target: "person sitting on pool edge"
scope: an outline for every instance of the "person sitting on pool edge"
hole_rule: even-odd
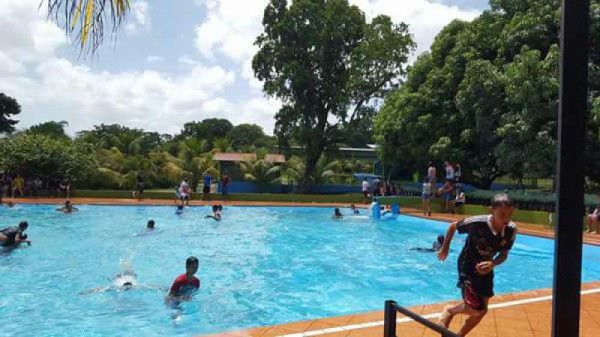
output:
[[[71,213],[75,211],[78,211],[78,209],[74,207],[73,206],[68,199],[67,201],[66,199],[64,206],[60,208],[55,209],[64,213]]]
[[[220,221],[222,218],[221,211],[223,210],[223,206],[221,205],[213,205],[212,208],[213,215],[206,215],[205,218],[211,218],[217,221]]]
[[[357,209],[356,206],[353,204],[352,203],[350,207],[354,215],[356,215],[360,214],[358,207]]]
[[[343,217],[339,208],[335,208],[334,210],[334,214],[332,216],[333,219],[342,219]]]
[[[189,256],[186,261],[186,273],[179,275],[174,281],[171,287],[167,297],[167,301],[175,302],[191,300],[192,295],[200,288],[200,280],[194,275],[198,270],[199,266],[199,262],[197,258],[193,256]]]
[[[17,226],[7,227],[0,230],[0,245],[4,247],[9,247],[13,246],[15,247],[19,245],[24,242],[31,246],[31,241],[27,240],[27,236],[24,232],[28,227],[27,221],[21,221]]]

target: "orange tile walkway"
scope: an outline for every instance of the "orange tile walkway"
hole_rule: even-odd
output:
[[[490,309],[484,319],[468,336],[473,337],[551,337],[551,305],[551,290],[548,289],[496,296],[490,301]],[[341,316],[315,320],[296,322],[268,327],[262,327],[203,336],[206,337],[296,337],[312,336],[325,337],[383,337],[383,311],[353,315]],[[584,284],[582,288],[588,292],[582,295],[580,333],[580,337],[600,337],[600,282]],[[438,337],[438,334],[398,314],[397,337]],[[429,305],[418,306],[409,308],[414,312],[424,315],[432,315],[431,320],[437,322],[438,313],[447,305],[455,302],[448,302]],[[451,331],[457,331],[464,320],[464,316],[460,315],[455,317],[450,327]]]
[[[495,296],[490,303],[490,310],[482,322],[468,335],[474,337],[550,337],[551,308],[550,289]],[[327,318],[315,320],[295,322],[287,324],[214,334],[209,337],[274,337],[278,336],[293,337],[311,336],[328,337],[383,337],[383,311],[360,314]],[[600,282],[586,283],[582,287],[585,292],[582,296],[581,309],[580,337],[600,337]],[[134,205],[173,205],[173,200],[162,200],[146,199],[139,201],[131,199],[85,198],[70,198],[73,204]],[[440,335],[404,318],[397,326],[397,336],[402,337],[426,337]],[[263,206],[304,206],[347,207],[347,204],[329,203],[313,203],[218,201],[226,205]],[[551,238],[555,235],[550,228],[534,224],[518,223],[520,233]],[[412,307],[413,311],[423,315],[433,315],[431,319],[436,322],[438,314],[449,302]],[[43,198],[15,199],[15,203],[59,204],[65,199]],[[449,222],[461,219],[465,215],[439,214],[432,214],[431,219]],[[600,235],[585,233],[583,242],[600,246]],[[465,317],[459,316],[454,319],[450,327],[452,331],[457,331]],[[402,208],[402,213],[416,216],[423,217],[419,209]],[[212,203],[194,200],[191,205],[206,205]],[[400,313],[397,319],[403,319]]]

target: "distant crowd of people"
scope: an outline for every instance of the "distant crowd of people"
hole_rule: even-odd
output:
[[[422,184],[422,191],[421,195],[422,203],[422,210],[424,215],[431,216],[431,202],[433,197],[438,197],[441,201],[441,207],[444,212],[455,213],[457,208],[463,205],[466,201],[462,180],[461,164],[453,164],[448,161],[444,161],[444,168],[445,171],[443,184],[438,189],[437,178],[437,170],[433,162],[429,162],[427,168],[425,177]]]
[[[0,173],[0,201],[1,203],[3,198],[28,197],[37,197],[43,194],[43,195],[59,197],[63,196],[69,198],[71,186],[71,181],[69,177],[57,178],[44,180],[39,177],[33,176],[24,176],[20,174],[4,173]]]

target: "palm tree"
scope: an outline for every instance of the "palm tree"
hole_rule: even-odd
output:
[[[105,18],[110,18],[110,22],[112,33],[115,33],[131,8],[129,0],[47,0],[48,17],[53,18],[56,23],[60,25],[64,25],[67,34],[73,36],[78,43],[82,52],[94,54],[103,41],[105,26]]]
[[[260,192],[262,190],[263,186],[269,183],[274,183],[282,179],[276,175],[281,171],[281,167],[270,162],[264,159],[264,157],[258,156],[255,158],[240,162],[239,165],[242,172],[245,180],[256,182]]]

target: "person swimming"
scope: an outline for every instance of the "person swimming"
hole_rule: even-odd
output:
[[[409,249],[412,251],[425,252],[438,252],[441,248],[442,247],[445,240],[445,238],[443,234],[438,235],[438,236],[436,241],[434,241],[431,248],[430,248],[417,247]]]
[[[360,214],[360,212],[358,208],[353,204],[352,203],[350,207],[354,215],[356,215]]]
[[[175,212],[176,215],[180,215],[183,214],[184,206],[182,205],[177,205],[177,208]]]
[[[334,214],[332,216],[333,219],[343,219],[343,215],[342,215],[340,210],[339,208],[335,208],[334,210]]]
[[[71,204],[69,200],[66,200],[64,206],[60,208],[57,208],[56,211],[59,211],[65,213],[71,213],[75,211],[78,211],[78,209]]]
[[[212,208],[213,215],[206,215],[205,218],[211,218],[217,221],[221,221],[222,217],[221,213],[223,209],[223,206],[221,205],[213,205]]]
[[[113,277],[111,284],[107,286],[90,289],[86,291],[80,293],[80,295],[103,292],[112,291],[120,292],[127,291],[134,289],[143,289],[163,291],[167,289],[164,287],[156,286],[140,285],[138,281],[137,274],[127,265],[124,270]]]
[[[28,221],[21,221],[17,226],[7,227],[0,230],[0,246],[5,247],[15,247],[19,246],[23,242],[31,246],[31,241],[27,240],[27,236],[24,232],[28,227]]]

